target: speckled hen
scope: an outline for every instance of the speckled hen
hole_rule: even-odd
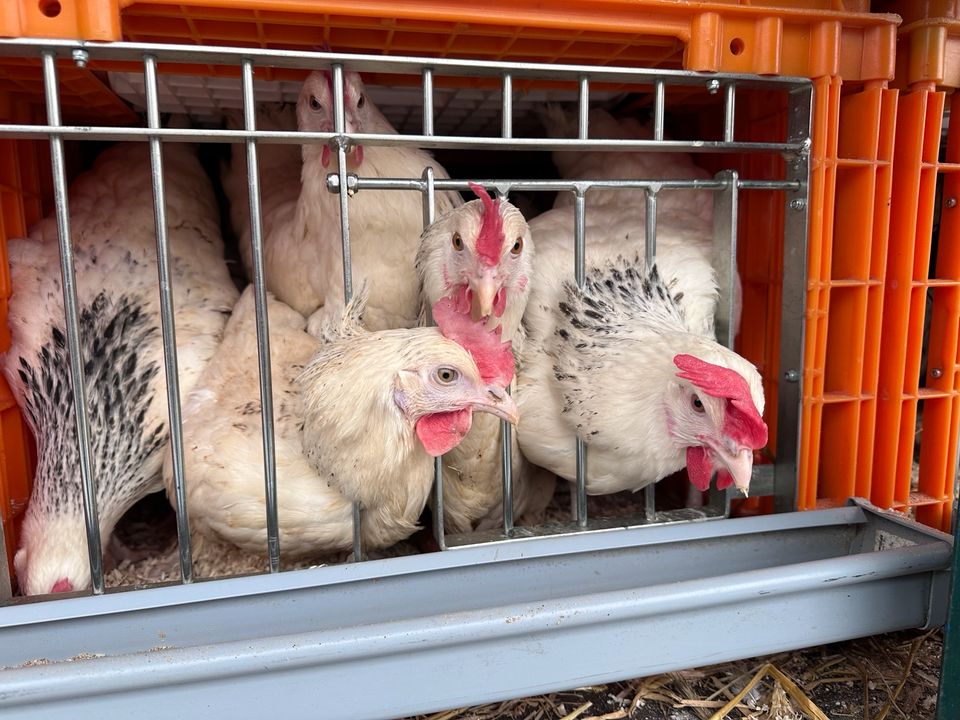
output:
[[[613,212],[587,214],[586,286],[580,291],[573,280],[573,214],[569,208],[556,208],[530,222],[539,255],[523,324],[527,332],[517,383],[517,401],[523,418],[518,428],[520,447],[529,460],[571,481],[575,479],[575,439],[579,437],[588,445],[587,492],[593,494],[637,490],[686,466],[691,483],[703,491],[717,470],[719,488],[734,484],[746,493],[749,486],[754,451],[767,444],[767,428],[762,419],[764,404],[760,375],[751,363],[714,340],[713,318],[718,294],[712,266],[690,239],[690,227],[676,220],[659,223],[656,264],[647,268],[643,258],[643,229]]]
[[[169,436],[159,312],[155,232],[147,145],[132,143],[111,147],[69,189],[69,202],[80,315],[80,334],[85,373],[101,537],[105,544],[121,515],[140,498],[161,488],[160,471]],[[27,595],[83,589],[90,583],[72,390],[66,344],[56,223],[52,216],[35,225],[29,237],[7,241],[13,289],[8,314],[12,345],[3,357],[3,371],[37,439],[37,470],[14,562],[21,591]],[[220,341],[227,314],[238,296],[224,263],[218,212],[210,183],[190,145],[164,145],[168,232],[171,254],[181,391],[185,395]]]

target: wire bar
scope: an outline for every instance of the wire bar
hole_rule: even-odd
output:
[[[502,84],[502,129],[501,136],[505,139],[512,138],[512,125],[513,109],[512,102],[513,98],[512,81],[512,76],[508,73],[503,75]]]
[[[487,186],[494,186],[506,192],[521,191],[532,191],[555,192],[562,191],[575,192],[579,189],[643,190],[655,187],[658,192],[692,190],[725,191],[730,181],[717,179],[673,180],[626,180],[614,179],[592,180],[539,180],[487,179],[472,181],[448,179],[436,179],[433,186],[439,191],[460,191],[469,189],[468,181]],[[366,189],[383,190],[411,190],[424,192],[424,179],[408,178],[360,177],[348,173],[347,182],[348,191],[357,191]],[[737,189],[800,191],[801,187],[798,181],[782,181],[737,179]],[[332,173],[327,176],[328,189],[338,192],[340,181],[337,174]]]
[[[56,219],[57,223],[66,328],[67,349],[69,356],[71,382],[74,394],[74,406],[83,500],[84,517],[93,594],[98,595],[104,592],[102,547],[96,491],[91,452],[89,419],[86,395],[85,374],[79,335],[77,288],[71,240],[67,184],[62,137],[55,131],[49,135]],[[54,129],[58,127],[61,119],[55,52],[43,52],[42,59],[46,107],[48,120]]]
[[[192,583],[193,577],[192,552],[184,475],[184,464],[178,357],[176,342],[176,329],[171,277],[169,240],[167,230],[165,189],[161,140],[154,136],[150,141],[151,174],[157,247],[160,312],[171,448],[172,467],[177,520],[177,540],[182,583]],[[151,55],[144,55],[144,74],[148,127],[154,129],[160,128],[159,105],[157,81],[157,59]]]
[[[434,535],[439,548],[443,550],[447,549],[444,525],[443,488],[444,484],[443,471],[443,456],[434,457],[434,510],[432,515]],[[435,175],[433,167],[429,166],[423,170],[421,191],[423,195],[423,225],[425,229],[431,225],[435,219],[436,198],[435,185]],[[426,306],[425,311],[428,324],[433,324],[430,308]]]
[[[263,238],[257,145],[255,140],[248,140],[246,144],[247,176],[249,202],[254,294],[255,302],[263,441],[268,560],[270,572],[275,573],[280,570],[280,554],[274,424],[274,414],[269,326],[267,310],[266,284],[263,260]],[[254,69],[252,61],[246,60],[242,68],[242,83],[245,127],[252,130],[255,126],[255,102],[253,84]]]
[[[664,131],[665,99],[665,84],[663,80],[659,79],[654,83],[654,141],[663,141]]]
[[[555,151],[572,150],[607,152],[682,152],[694,154],[703,153],[759,153],[794,156],[805,152],[805,148],[795,143],[701,141],[634,139],[514,138],[441,135],[312,132],[202,128],[162,128],[155,130],[133,127],[87,126],[60,126],[10,123],[0,125],[0,135],[13,138],[44,139],[55,133],[72,140],[123,141],[147,141],[151,135],[182,142],[239,143],[251,138],[271,144],[325,144],[340,137],[357,144],[428,149],[454,149],[475,150],[498,149]]]
[[[332,68],[334,111],[334,124],[335,134],[333,138],[336,144],[338,167],[337,175],[342,187],[347,183],[347,151],[350,141],[346,136],[344,67],[341,63],[334,63]],[[341,229],[344,305],[348,305],[353,296],[352,267],[349,234],[349,218],[348,193],[339,193],[339,205]],[[353,508],[353,561],[358,562],[363,558],[362,545],[362,508],[359,502],[355,500]]]
[[[734,142],[735,111],[736,85],[732,82],[726,84],[725,89],[724,116],[724,129],[723,134],[724,142],[730,143]]]
[[[423,101],[423,134],[426,136],[432,136],[434,132],[433,74],[432,68],[425,68],[422,73]]]
[[[514,529],[513,469],[512,464],[512,435],[513,429],[509,422],[501,420],[501,458],[502,480],[502,509],[504,533],[508,534]],[[507,392],[510,393],[510,388],[506,387]]]
[[[658,183],[646,188],[645,193],[645,264],[648,269],[652,267],[655,261],[656,252],[657,202],[657,193],[661,187]],[[644,511],[647,522],[655,522],[656,518],[655,489],[655,483],[650,483],[644,489]]]
[[[578,113],[578,141],[587,140],[589,136],[589,78],[583,75],[579,80]]]
[[[578,288],[582,289],[585,285],[585,236],[586,232],[585,215],[585,196],[584,191],[581,187],[574,195],[575,235],[574,233],[575,278]],[[578,435],[576,442],[576,517],[578,526],[582,528],[587,526],[587,493],[586,486],[587,464],[587,447],[583,439]]]

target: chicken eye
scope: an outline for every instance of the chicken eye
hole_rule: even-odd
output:
[[[357,108],[360,109],[364,107],[365,103],[365,96],[361,93],[357,102]]]
[[[456,369],[449,367],[439,367],[436,372],[436,379],[442,384],[449,385],[455,382],[459,379],[459,373]]]
[[[314,111],[319,111],[322,109],[322,105],[317,97],[311,94],[310,99],[310,108]]]
[[[692,397],[691,402],[694,411],[700,413],[704,413],[704,407],[702,402],[698,396],[695,393]]]
[[[452,244],[455,250],[460,252],[463,248],[463,242],[460,233],[455,232],[452,237]]]
[[[511,253],[514,255],[518,255],[522,252],[523,246],[523,238],[519,236],[511,249]]]

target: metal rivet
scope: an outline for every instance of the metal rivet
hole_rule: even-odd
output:
[[[800,378],[800,372],[794,369],[792,369],[785,372],[784,377],[789,382],[798,382]]]
[[[943,375],[943,370],[940,368],[935,368],[931,370],[931,377],[938,379],[942,377]]]
[[[707,82],[707,89],[710,94],[715,94],[719,91],[720,87],[720,83],[717,79],[713,79]]]
[[[806,204],[805,199],[798,198],[791,200],[790,204],[790,208],[794,210],[801,210],[805,208]]]
[[[945,203],[948,208],[954,208],[957,204],[957,199],[954,197],[951,197],[947,198],[946,203]]]
[[[74,49],[72,52],[72,57],[76,65],[81,69],[85,67],[89,58],[89,55],[87,51],[80,49]]]

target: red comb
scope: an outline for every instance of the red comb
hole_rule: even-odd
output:
[[[457,313],[454,301],[450,298],[444,296],[432,306],[432,316],[443,336],[456,342],[469,352],[476,364],[483,382],[494,383],[507,387],[513,378],[515,362],[510,341],[500,342],[500,326],[488,331],[482,323],[475,322],[469,316]]]
[[[723,431],[727,436],[754,449],[760,449],[766,445],[768,438],[768,429],[761,417],[754,403],[746,380],[734,370],[707,362],[689,354],[677,354],[672,361],[681,372],[677,373],[677,377],[691,381],[702,391],[714,397],[728,399],[730,404],[724,424]]]
[[[483,187],[475,183],[469,182],[468,186],[483,203],[483,211],[481,225],[476,244],[476,251],[483,263],[489,266],[495,266],[499,262],[503,239],[503,233],[502,218],[500,214],[500,199],[493,200]]]

